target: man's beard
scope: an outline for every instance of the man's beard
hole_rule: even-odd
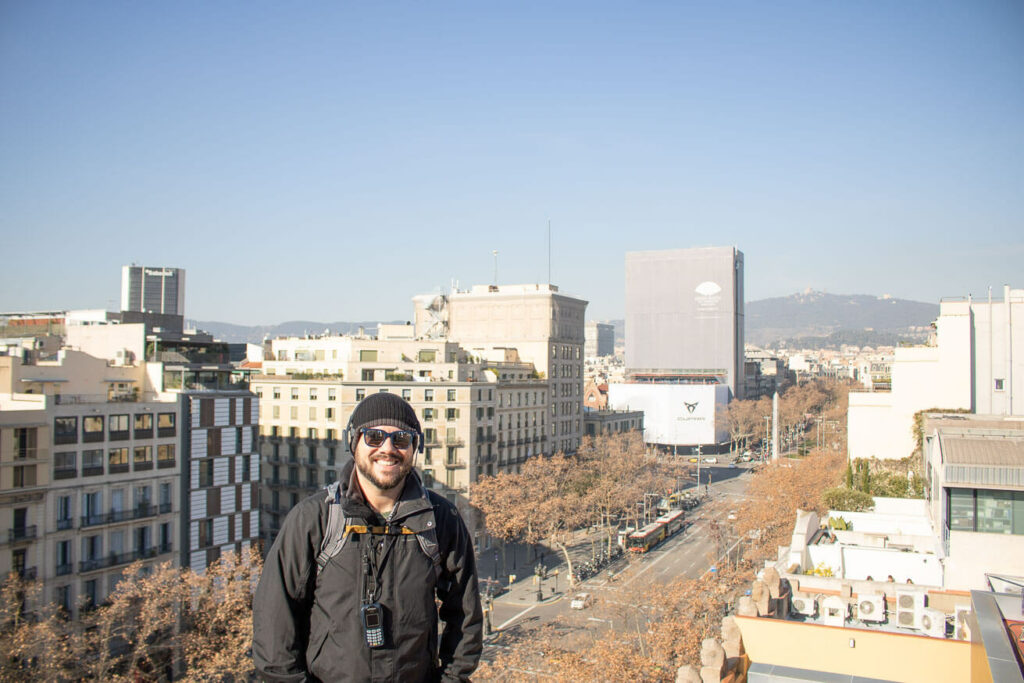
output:
[[[400,463],[398,471],[393,475],[385,477],[377,474],[373,468],[373,458],[368,456],[361,458],[355,458],[356,466],[361,474],[376,487],[383,491],[392,489],[403,483],[405,479],[413,469],[412,458],[407,459],[399,457]]]

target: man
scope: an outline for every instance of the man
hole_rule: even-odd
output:
[[[253,652],[257,672],[265,681],[465,681],[476,668],[482,648],[482,617],[472,542],[455,506],[423,486],[413,467],[416,450],[423,447],[420,424],[410,404],[392,393],[374,393],[356,406],[346,431],[354,458],[342,468],[339,482],[297,504],[287,516],[269,552],[255,596]],[[439,639],[438,618],[445,624]]]

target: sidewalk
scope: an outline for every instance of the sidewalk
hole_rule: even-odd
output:
[[[501,547],[486,548],[478,556],[478,573],[481,579],[494,578],[509,589],[494,599],[495,603],[533,604],[537,602],[537,586],[534,573],[538,561],[542,560],[548,575],[543,581],[543,598],[545,603],[568,593],[570,584],[564,556],[560,550],[539,545],[535,548],[522,544],[509,544],[505,551],[505,560],[503,564]],[[607,544],[607,537],[602,530],[576,530],[574,540],[568,549],[574,568],[593,558],[594,553],[599,553],[602,543]],[[627,560],[623,557],[613,565],[616,569]],[[510,586],[509,581],[512,576],[516,577]]]

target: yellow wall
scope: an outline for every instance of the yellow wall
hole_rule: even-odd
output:
[[[752,662],[782,665],[798,668],[898,681],[971,681],[971,646],[969,642],[894,633],[835,627],[781,620],[736,616],[736,622],[741,631],[744,647]],[[849,644],[852,638],[855,644],[852,649]]]
[[[972,674],[971,683],[993,683],[993,678],[988,661],[987,653],[981,640],[980,634],[976,635],[972,634],[973,641],[971,644],[971,656]]]

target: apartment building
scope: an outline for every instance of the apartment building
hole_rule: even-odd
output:
[[[178,562],[180,549],[174,497],[180,493],[180,460],[178,450],[178,399],[138,391],[144,374],[141,366],[108,367],[105,361],[79,352],[65,351],[52,361],[25,362],[17,357],[0,357],[0,514],[9,518],[7,545],[0,554],[0,571],[12,570],[44,582],[44,595],[72,612],[80,596],[88,605],[101,601],[121,578],[120,570],[137,559]]]
[[[447,296],[416,296],[415,328],[417,337],[441,336],[460,345],[473,357],[489,361],[506,361],[506,353],[513,349],[519,361],[532,363],[540,377],[547,379],[549,416],[547,452],[561,451],[571,452],[578,448],[583,433],[582,406],[586,301],[560,293],[558,287],[550,284],[522,284],[518,285],[476,285],[467,291],[456,291]]]
[[[614,324],[592,321],[585,324],[585,345],[584,354],[586,358],[593,358],[611,356],[615,354],[614,345]]]
[[[175,268],[129,265],[122,268],[121,310],[126,311],[166,315],[184,316],[185,282],[185,269]]]
[[[471,484],[480,476],[516,469],[528,458],[547,449],[548,382],[540,377],[532,364],[519,361],[514,349],[507,349],[502,361],[487,361],[473,356],[457,344],[445,340],[413,339],[402,330],[391,331],[384,325],[378,338],[335,336],[272,339],[261,374],[252,378],[251,386],[260,402],[260,449],[263,462],[263,538],[269,542],[275,537],[284,516],[299,500],[336,479],[342,464],[351,455],[342,435],[355,405],[371,392],[392,391],[410,402],[420,419],[425,441],[424,452],[417,456],[417,466],[426,485],[448,497],[473,521],[467,498]]]
[[[249,519],[255,486],[244,482],[258,480],[259,461],[252,455],[258,409],[249,392],[218,378],[227,368],[210,363],[209,351],[217,345],[206,336],[163,338],[145,334],[145,324],[119,325],[68,325],[61,348],[50,356],[22,347],[16,355],[0,357],[0,518],[10,524],[0,551],[0,573],[12,570],[43,582],[43,598],[55,601],[73,614],[81,600],[87,605],[102,602],[121,579],[124,567],[134,561],[167,562],[201,571],[225,549],[240,549],[258,534],[258,518]],[[201,358],[187,356],[197,347],[205,350]]]

